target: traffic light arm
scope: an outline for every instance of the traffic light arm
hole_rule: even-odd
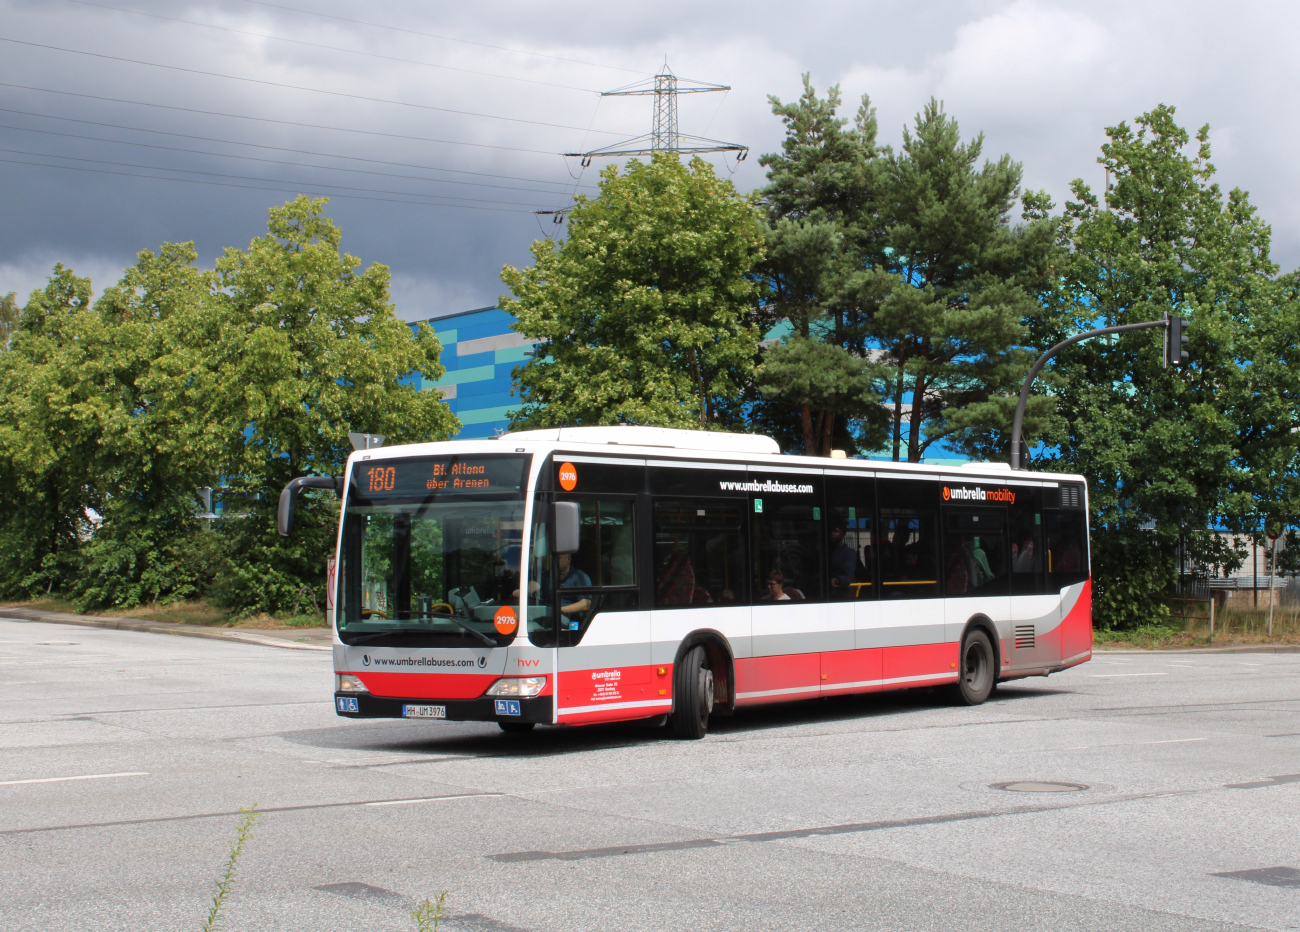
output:
[[[1020,443],[1025,409],[1033,381],[1049,359],[1066,347],[1086,339],[1102,335],[1118,333],[1154,328],[1169,328],[1169,318],[1159,320],[1091,330],[1064,340],[1043,353],[1030,369],[1023,383],[1013,418],[1010,460],[1012,470],[1020,470]]]

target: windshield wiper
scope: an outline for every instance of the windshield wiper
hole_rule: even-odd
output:
[[[440,612],[430,612],[431,617],[444,618],[451,621],[473,636],[488,647],[495,648],[499,646],[497,642],[477,630],[458,620],[451,614]]]
[[[349,646],[365,643],[398,634],[432,634],[429,630],[421,628],[402,627],[389,630],[361,635],[348,642]],[[433,617],[449,620],[476,638],[487,647],[496,648],[499,644],[486,635],[459,621],[454,617],[445,613],[429,613]]]
[[[416,633],[427,634],[428,632],[422,629],[408,628],[395,628],[387,631],[373,633],[361,635],[346,643],[351,646],[376,640],[398,634],[405,634]]]

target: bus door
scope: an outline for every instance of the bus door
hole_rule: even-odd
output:
[[[541,586],[558,651],[556,705],[558,723],[613,721],[647,717],[656,713],[658,694],[652,659],[649,612],[642,610],[638,558],[638,504],[644,480],[644,461],[617,458],[564,456],[557,454],[553,468],[556,482],[555,501],[576,503],[579,507],[580,532],[578,552],[555,555],[539,568]]]
[[[974,615],[984,615],[1000,628],[1011,618],[1010,559],[1007,506],[1000,505],[973,507],[947,505],[943,509],[943,548],[940,572],[945,594],[945,628],[947,641],[955,646],[960,640],[968,622]]]
[[[828,470],[826,474],[827,547],[828,615],[844,613],[851,621],[855,636],[851,648],[822,654],[822,693],[857,692],[882,688],[884,648],[880,633],[879,588],[876,574],[879,546],[878,529],[875,522],[875,477],[869,474],[853,473],[834,473]]]
[[[651,461],[647,472],[650,495],[646,501],[644,523],[650,526],[644,577],[650,582],[643,590],[643,604],[649,606],[655,663],[656,693],[671,704],[671,672],[683,640],[693,632],[708,630],[724,637],[735,661],[736,684],[726,684],[742,695],[749,690],[751,657],[750,594],[746,539],[748,528],[745,466],[739,464]],[[715,673],[715,694],[721,695],[720,679]]]
[[[877,480],[878,507],[876,528],[879,538],[876,550],[878,596],[870,642],[882,646],[882,675],[885,687],[902,686],[952,674],[956,651],[947,641],[942,587],[939,532],[941,491],[939,482],[881,475]]]
[[[787,699],[819,695],[830,673],[822,669],[823,659],[854,650],[854,620],[852,606],[845,602],[828,603],[825,557],[829,519],[824,513],[822,471],[780,471],[750,466],[749,470],[752,571],[752,661],[748,666],[749,684],[741,683],[741,692],[761,693],[763,698]]]

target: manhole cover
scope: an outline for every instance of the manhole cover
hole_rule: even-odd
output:
[[[1017,782],[1000,783],[989,785],[994,789],[1015,792],[1038,793],[1055,793],[1076,792],[1088,789],[1088,785],[1073,783],[1029,781],[1021,781]]]

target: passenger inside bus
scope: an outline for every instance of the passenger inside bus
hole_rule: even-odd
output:
[[[711,603],[713,600],[707,589],[697,584],[694,567],[688,555],[684,552],[674,551],[656,576],[656,605],[682,605]]]
[[[785,577],[781,570],[775,568],[766,577],[766,590],[760,600],[765,601],[781,601],[804,600],[805,596],[803,592],[796,588],[785,585]]]
[[[835,524],[830,528],[829,564],[830,572],[831,598],[837,600],[850,599],[854,597],[853,582],[862,580],[865,575],[865,568],[861,566],[856,550],[846,542],[846,527],[841,524]]]

